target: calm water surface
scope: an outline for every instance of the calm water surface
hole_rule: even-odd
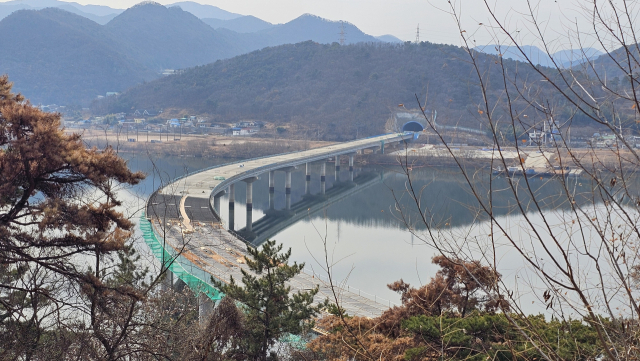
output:
[[[416,286],[427,283],[438,269],[430,263],[436,251],[408,231],[395,205],[397,201],[410,223],[422,234],[426,228],[417,217],[415,202],[407,194],[407,177],[394,167],[366,166],[356,168],[356,175],[368,175],[371,180],[357,187],[352,195],[334,203],[319,212],[307,214],[299,221],[271,237],[292,251],[292,261],[305,262],[309,269],[321,273],[328,261],[337,279],[372,295],[399,304],[399,295],[389,290],[386,285],[400,279]],[[426,210],[430,225],[440,227],[454,236],[459,233],[461,237],[476,237],[484,234],[483,219],[478,217],[477,204],[463,177],[453,169],[441,169],[425,167],[412,171],[413,188],[421,193],[422,210]],[[146,156],[126,156],[132,169],[146,172],[149,176],[141,184],[124,191],[127,211],[131,214],[142,210],[147,196],[163,182],[192,171],[227,162],[230,160],[169,157],[152,161]],[[516,226],[518,221],[509,218],[517,203],[505,188],[505,181],[497,180],[492,194],[497,213]],[[538,197],[545,199],[543,208],[556,211],[567,207],[568,203],[558,196],[562,191],[547,180],[532,180],[534,187],[538,187]],[[268,174],[264,174],[253,186],[254,192],[253,222],[264,216],[264,211],[269,209]],[[518,283],[516,274],[524,267],[519,257],[512,257],[506,246],[499,258],[503,278],[514,278],[508,282]],[[243,228],[245,224],[245,204],[246,196],[244,182],[236,184],[236,205],[235,230]],[[292,174],[292,204],[299,202],[305,193],[305,170],[302,166]],[[284,172],[276,172],[275,210],[285,208]],[[313,164],[310,192],[315,195],[320,192],[320,164]],[[327,191],[337,182],[332,163],[327,163]],[[228,223],[227,196],[221,202],[223,222]],[[337,178],[342,181],[349,181],[348,167],[343,166]],[[524,207],[533,207],[524,193],[521,200]],[[477,181],[481,183],[487,179],[488,175],[480,173]],[[579,194],[583,186],[576,181],[575,186]],[[577,202],[589,202],[585,194],[584,199],[578,197]],[[480,240],[477,244],[478,251],[482,251],[483,244]]]

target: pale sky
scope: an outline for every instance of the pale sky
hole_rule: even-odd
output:
[[[273,23],[284,23],[308,12],[331,20],[344,20],[353,23],[366,33],[376,36],[390,34],[405,40],[415,41],[416,29],[419,23],[421,40],[439,43],[461,44],[460,33],[450,12],[448,0],[251,0],[196,0],[202,4],[209,4],[234,13],[254,16]],[[535,11],[539,20],[545,29],[545,36],[551,40],[555,40],[555,50],[577,48],[565,40],[568,29],[576,29],[574,24],[577,18],[580,31],[591,31],[590,22],[578,5],[591,2],[583,0],[532,0],[536,7]],[[460,15],[464,34],[475,39],[478,46],[496,42],[490,24],[496,24],[490,19],[484,0],[453,0]],[[520,39],[525,45],[538,43],[537,37],[531,34],[531,25],[522,14],[527,12],[526,0],[486,0],[499,14],[499,19],[507,24],[510,30],[518,33]],[[106,5],[115,8],[129,8],[141,0],[74,0],[82,4]],[[168,4],[179,0],[161,1],[159,3]],[[595,46],[592,42],[585,46]]]

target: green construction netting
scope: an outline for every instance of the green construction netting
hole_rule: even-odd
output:
[[[190,289],[197,293],[205,293],[212,301],[219,301],[224,295],[206,281],[210,279],[211,275],[201,269],[180,255],[176,255],[174,250],[168,246],[165,248],[162,243],[157,239],[151,223],[143,213],[140,220],[140,228],[143,233],[143,238],[156,258],[165,265],[168,265],[168,269],[181,280],[187,284]]]

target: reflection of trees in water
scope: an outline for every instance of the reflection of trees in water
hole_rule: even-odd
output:
[[[480,216],[477,199],[470,193],[469,188],[461,174],[452,172],[445,168],[425,168],[413,172],[414,187],[422,192],[421,196],[422,208],[427,211],[432,226],[459,226],[466,225],[478,220],[483,220],[487,218]],[[416,206],[406,193],[406,178],[390,169],[385,169],[384,183],[375,184],[365,190],[329,207],[325,215],[332,220],[341,220],[367,227],[378,226],[404,228],[403,224],[395,218],[398,212],[394,208],[396,196],[406,215],[416,215]],[[578,204],[601,203],[602,199],[591,191],[593,186],[588,180],[581,178],[537,178],[528,178],[534,197],[543,211],[570,210],[570,201],[562,186],[562,181],[566,183],[573,192],[574,201]],[[498,217],[517,212],[518,205],[508,185],[507,179],[502,176],[493,175],[494,179],[491,192],[489,188],[489,171],[480,170],[475,174],[474,185],[483,198],[488,199],[489,195],[493,198],[494,211]],[[527,189],[525,177],[517,177],[518,193],[524,209],[528,212],[538,211],[531,195]],[[638,179],[634,178],[630,188],[639,190]],[[312,216],[317,219],[325,216],[321,212]],[[418,221],[415,227],[422,228],[426,227]],[[372,167],[366,170],[381,170]]]

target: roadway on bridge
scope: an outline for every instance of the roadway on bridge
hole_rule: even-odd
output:
[[[226,186],[243,179],[257,176],[263,173],[285,167],[296,166],[309,162],[318,161],[331,157],[352,153],[359,150],[413,138],[413,133],[395,133],[348,142],[336,144],[329,146],[303,151],[249,160],[221,166],[189,175],[178,180],[162,188],[161,193],[167,195],[171,194],[176,195],[200,198],[210,198],[210,195],[223,191]]]

